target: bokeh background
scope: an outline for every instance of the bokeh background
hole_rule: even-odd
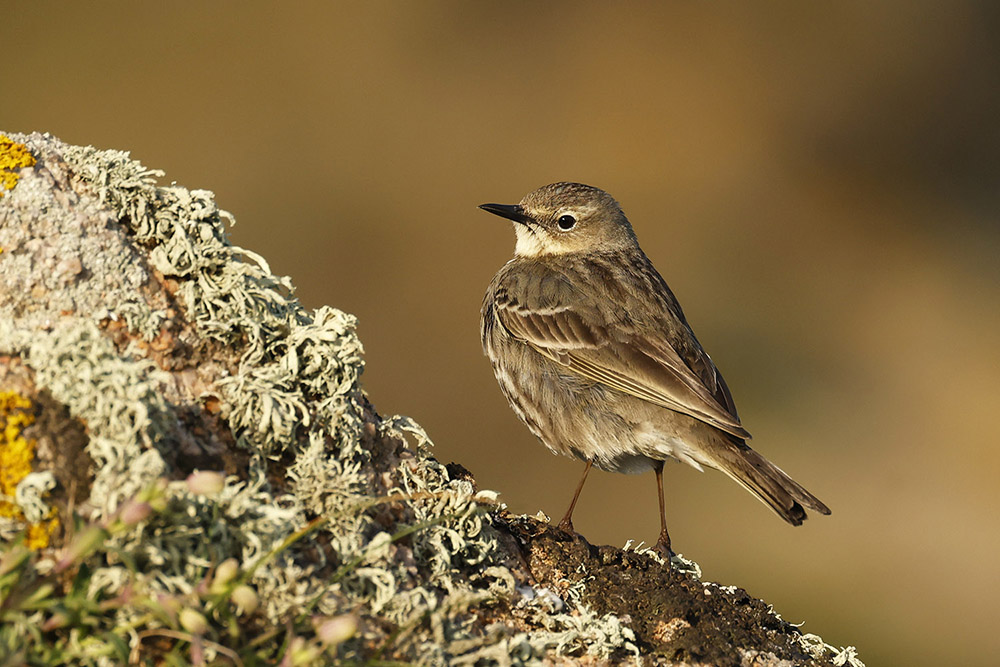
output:
[[[6,0],[0,9],[4,70],[0,94],[0,130],[50,132],[69,142],[122,149],[186,187],[211,189],[238,221],[232,239],[266,256],[274,270],[292,277],[306,306],[330,304],[356,314],[367,353],[366,387],[380,412],[410,414],[428,429],[443,460],[461,462],[516,511],[562,515],[582,464],[551,456],[516,420],[497,388],[478,341],[478,309],[487,282],[513,251],[509,225],[474,208],[484,201],[513,203],[535,186],[572,179],[606,188],[621,201],[650,257],[674,289],[700,339],[723,370],[756,446],[829,504],[834,514],[791,529],[724,476],[670,465],[666,474],[669,520],[676,548],[700,562],[707,578],[744,587],[831,643],[857,645],[868,665],[996,665],[1000,611],[1000,460],[996,426],[1000,408],[1000,10],[993,2],[889,2],[684,4],[395,2],[28,3]],[[594,544],[654,539],[658,530],[653,476],[635,477],[593,473],[575,515],[577,528]]]

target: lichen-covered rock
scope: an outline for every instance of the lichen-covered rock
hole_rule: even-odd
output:
[[[429,664],[525,664],[543,661],[634,661],[644,655],[657,664],[844,664],[855,657],[803,636],[745,593],[726,591],[670,568],[652,555],[590,546],[529,518],[508,516],[463,468],[434,460],[426,433],[408,417],[379,417],[359,385],[364,359],[353,316],[329,307],[307,311],[297,302],[290,280],[272,275],[263,257],[228,244],[225,228],[231,220],[206,191],[156,185],[159,172],[146,169],[123,152],[68,146],[46,134],[4,136],[0,148],[12,153],[0,208],[0,423],[17,425],[0,448],[0,539],[10,542],[27,530],[39,577],[63,573],[71,555],[84,560],[90,598],[119,600],[95,618],[110,648],[93,662],[110,662],[117,640],[137,659],[177,649],[163,640],[190,641],[192,654],[251,655],[226,646],[226,632],[212,629],[219,593],[239,584],[240,624],[277,635],[273,656],[314,661],[387,659]],[[51,610],[17,618],[46,624],[52,644],[72,642],[63,619]],[[101,534],[84,548],[78,545],[87,523]],[[128,600],[159,600],[160,615]],[[211,601],[199,609],[181,606],[196,595]],[[224,478],[193,477],[197,470],[222,471]],[[77,538],[62,537],[58,527],[71,525]],[[332,619],[309,627],[313,614]]]

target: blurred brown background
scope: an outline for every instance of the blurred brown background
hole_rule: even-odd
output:
[[[555,180],[578,180],[605,188],[621,201],[650,256],[677,293],[693,326],[728,380],[756,446],[829,504],[835,513],[793,530],[721,474],[671,466],[665,475],[674,547],[700,562],[707,578],[743,587],[834,644],[856,644],[869,665],[994,664],[1000,647],[997,414],[1000,410],[1000,178],[1000,15],[994,2],[779,3],[688,6],[533,3],[6,3],[0,13],[0,39],[6,59],[0,97],[0,130],[50,132],[69,142],[124,149],[186,187],[211,189],[238,220],[232,240],[265,255],[276,272],[291,275],[306,306],[331,304],[356,314],[367,353],[366,386],[380,412],[410,414],[429,429],[441,459],[461,461],[515,510],[561,516],[582,464],[549,455],[510,412],[478,347],[478,310],[487,282],[513,251],[509,225],[474,208],[485,201],[514,202],[530,189]],[[654,539],[658,530],[653,475],[634,478],[598,472],[591,476],[575,517],[577,528],[596,544]]]

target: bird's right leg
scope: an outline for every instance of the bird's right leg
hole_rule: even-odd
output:
[[[672,554],[670,538],[667,529],[665,517],[664,496],[662,481],[662,473],[664,465],[664,461],[656,461],[654,468],[656,479],[659,507],[661,530],[655,549],[669,561]]]
[[[588,474],[593,464],[593,460],[589,459],[586,463],[585,469],[582,477],[576,489],[569,507],[565,515],[557,526],[562,530],[570,532],[575,532],[573,528],[571,517],[580,494],[586,480]]]

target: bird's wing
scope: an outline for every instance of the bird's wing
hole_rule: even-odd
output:
[[[738,419],[738,414],[729,389],[724,379],[717,369],[707,353],[698,345],[680,355],[690,370],[698,376],[709,390],[716,401],[731,415]]]
[[[618,322],[605,321],[589,308],[552,307],[534,308],[527,304],[501,299],[496,302],[498,319],[508,332],[546,357],[585,378],[669,409],[689,415],[737,437],[747,439],[751,436],[741,425],[728,389],[713,364],[684,325],[676,329],[691,337],[685,355],[691,359],[687,364],[662,331],[641,331]]]

